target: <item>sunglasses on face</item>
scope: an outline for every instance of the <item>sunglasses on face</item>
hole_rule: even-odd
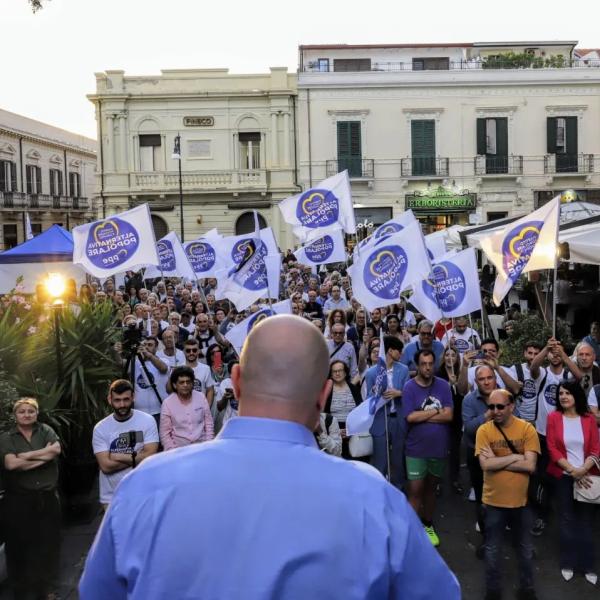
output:
[[[488,404],[487,406],[489,410],[496,410],[501,411],[505,409],[508,405],[506,404]]]
[[[185,349],[185,351],[184,352],[189,354],[194,353],[198,353],[198,349]]]

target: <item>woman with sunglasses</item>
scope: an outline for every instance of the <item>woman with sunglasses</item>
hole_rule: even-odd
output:
[[[578,382],[574,380],[562,380],[557,387],[556,398],[556,410],[548,415],[546,439],[550,461],[547,470],[549,475],[556,479],[556,494],[559,506],[559,542],[561,575],[567,582],[572,579],[575,571],[583,572],[587,581],[593,585],[597,583],[597,576],[594,570],[594,547],[592,525],[594,505],[583,502],[579,502],[574,499],[574,489],[579,488],[588,488],[591,484],[590,475],[600,475],[594,459],[600,455],[600,441],[596,421],[587,404],[585,393]]]

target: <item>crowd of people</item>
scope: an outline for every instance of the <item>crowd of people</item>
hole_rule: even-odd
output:
[[[328,379],[332,382],[314,433],[315,444],[326,454],[370,463],[406,495],[433,547],[442,543],[435,525],[437,497],[447,474],[452,491],[474,501],[474,525],[482,536],[476,554],[485,561],[486,599],[495,600],[502,595],[501,549],[506,527],[510,527],[518,553],[520,599],[535,599],[532,536],[543,535],[551,515],[559,521],[559,570],[566,582],[580,572],[591,585],[597,582],[591,523],[594,503],[600,503],[600,442],[598,437],[600,385],[600,325],[592,322],[589,334],[573,348],[565,348],[559,339],[531,340],[524,344],[522,363],[503,365],[498,340],[474,329],[468,315],[432,322],[417,312],[406,297],[368,313],[353,296],[350,278],[342,270],[315,273],[293,261],[293,256],[282,264],[281,298],[290,298],[291,313],[311,323],[325,340],[328,354]],[[238,413],[238,400],[231,376],[240,358],[225,334],[261,307],[260,302],[241,312],[226,300],[216,301],[217,280],[145,282],[138,274],[128,273],[120,290],[112,279],[83,285],[72,302],[112,303],[122,340],[114,345],[115,358],[123,368],[123,378],[111,383],[108,400],[112,412],[94,429],[93,448],[100,470],[100,502],[108,508],[122,478],[150,455],[212,440]],[[15,405],[16,429],[0,438],[4,469],[10,474],[7,494],[55,490],[34,477],[55,460],[61,449],[46,427],[36,423],[37,404],[26,398]],[[349,414],[372,395],[380,353],[384,354],[388,385],[370,428],[370,451],[356,451],[345,427]],[[9,559],[9,568],[21,582],[28,574]],[[467,465],[469,485],[461,475],[461,464]],[[8,538],[9,557],[16,542]],[[505,321],[512,323],[512,308]],[[268,354],[263,369],[269,371]]]

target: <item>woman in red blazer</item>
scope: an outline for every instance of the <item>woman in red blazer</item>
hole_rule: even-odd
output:
[[[576,570],[582,571],[587,581],[595,586],[598,577],[594,571],[594,547],[592,533],[592,522],[594,505],[575,501],[573,497],[574,485],[583,486],[589,485],[588,475],[598,475],[593,456],[600,456],[600,443],[598,429],[594,416],[590,413],[585,393],[578,382],[574,381],[561,381],[557,388],[556,403],[556,411],[549,415],[547,426],[547,442],[549,457],[548,473],[557,479],[556,489],[559,507],[560,521],[560,567],[563,578],[568,581],[572,578]]]

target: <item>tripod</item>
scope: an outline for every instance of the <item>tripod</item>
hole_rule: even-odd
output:
[[[132,347],[132,349],[127,358],[123,371],[123,377],[127,379],[130,374],[130,381],[135,388],[135,362],[136,356],[139,360],[142,368],[148,382],[160,404],[162,404],[162,400],[156,386],[155,379],[149,371],[144,358],[137,350],[139,346]]]

